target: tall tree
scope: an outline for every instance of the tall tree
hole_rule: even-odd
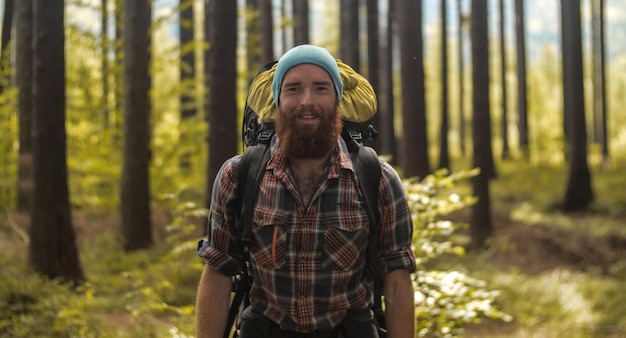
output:
[[[79,259],[69,200],[65,120],[66,97],[65,92],[65,73],[64,4],[63,0],[34,0],[33,9],[33,59],[34,63],[33,76],[33,176],[34,180],[33,203],[31,211],[29,254],[29,262],[34,270],[50,278],[57,278],[78,284],[85,279]]]
[[[287,28],[289,26],[288,21],[288,17],[287,4],[288,2],[292,2],[292,0],[280,0],[281,6],[280,4],[281,21],[280,19],[281,39],[281,49],[282,47],[281,53],[283,53],[287,51],[287,38],[289,31]]]
[[[360,72],[360,56],[359,51],[360,47],[359,38],[359,0],[340,0],[340,57],[344,62],[352,67],[355,71]]]
[[[448,93],[448,65],[447,32],[447,0],[440,0],[440,13],[441,35],[441,114],[440,137],[439,168],[450,168],[449,157],[448,134],[449,130]]]
[[[528,133],[527,110],[526,71],[525,22],[524,6],[525,2],[524,0],[515,0],[516,44],[517,68],[517,78],[518,82],[517,89],[517,98],[518,130],[520,151],[523,157],[527,159],[529,158],[529,142]]]
[[[592,36],[593,61],[594,115],[594,141],[600,144],[602,149],[603,161],[608,161],[609,156],[607,130],[607,111],[605,71],[605,50],[604,21],[604,0],[592,0]]]
[[[580,0],[561,0],[562,29],[563,88],[564,114],[569,132],[568,142],[569,146],[569,176],[567,188],[561,208],[563,212],[579,211],[584,210],[592,202],[594,197],[591,185],[591,176],[587,161],[587,136],[585,119],[583,77],[582,44]]]
[[[376,94],[380,93],[380,76],[379,78],[380,60],[379,25],[379,19],[378,0],[367,0],[367,51],[368,79],[372,86]],[[380,114],[375,114],[372,120],[372,124],[377,128],[379,128]]]
[[[258,0],[246,0],[245,20],[246,24],[246,63],[247,67],[246,74],[246,78],[249,85],[252,82],[256,74],[261,67],[261,42],[259,8]]]
[[[109,93],[110,89],[109,84],[109,33],[108,27],[109,17],[108,6],[109,0],[101,0],[101,54],[102,86],[102,105],[104,126],[108,126],[110,120]]]
[[[208,120],[208,114],[209,100],[210,96],[208,95],[209,73],[210,46],[210,42],[209,40],[211,27],[210,6],[209,7],[210,0],[203,0],[203,8],[204,20],[203,25],[204,39],[203,44],[204,46],[202,55],[203,59],[203,77],[202,81],[203,87],[203,103],[204,117],[207,122]]]
[[[422,0],[397,0],[395,9],[397,14],[400,49],[402,100],[402,118],[403,132],[402,157],[401,162],[404,175],[408,177],[416,176],[423,178],[430,173],[430,168],[428,152],[428,143],[426,123],[425,80],[423,61],[422,14]]]
[[[391,156],[390,162],[397,163],[397,152],[394,123],[394,105],[393,82],[393,52],[394,30],[394,4],[395,0],[387,0],[387,12],[385,16],[385,28],[384,39],[382,39],[380,67],[380,78],[379,105],[380,113],[379,138],[380,142],[379,147],[380,154],[386,154]]]
[[[272,12],[272,0],[260,0],[259,9],[260,24],[261,40],[261,64],[265,65],[275,59],[274,54],[273,21],[274,23]]]
[[[500,42],[501,76],[501,95],[502,99],[501,106],[501,128],[502,148],[501,159],[509,159],[508,127],[507,88],[506,74],[507,70],[506,47],[505,17],[505,0],[499,0],[499,20]]]
[[[179,166],[182,173],[187,173],[191,172],[193,166],[192,159],[193,154],[197,149],[194,148],[195,143],[193,140],[195,136],[190,129],[188,125],[196,123],[197,108],[196,85],[196,62],[195,58],[196,46],[195,37],[194,0],[179,0],[178,10],[179,14],[178,27],[179,25],[179,83],[180,127],[181,129],[179,143],[184,146],[179,147]]]
[[[208,162],[208,171],[206,197],[206,207],[210,207],[210,198],[214,179],[224,161],[236,153],[237,135],[237,124],[236,81],[237,75],[236,71],[237,11],[237,3],[233,1],[209,1],[209,15],[206,19],[210,21],[209,36],[209,60],[208,67],[209,79],[208,118],[209,128],[208,147],[209,151]]]
[[[459,132],[459,139],[460,151],[463,156],[466,152],[465,139],[465,131],[466,127],[465,120],[465,99],[464,82],[465,76],[464,63],[464,34],[467,24],[467,20],[462,7],[463,0],[457,0],[458,28],[458,53],[459,75],[458,82],[459,80],[459,110],[458,114],[459,124],[458,128]]]
[[[294,27],[293,44],[295,45],[308,44],[310,40],[309,25],[309,7],[308,0],[292,0],[293,17],[294,23]]]
[[[195,55],[194,26],[194,1],[190,0],[179,0],[179,36],[180,70],[180,84],[181,88],[180,103],[181,119],[189,118],[197,115],[195,88],[196,84],[195,77],[196,68]]]
[[[16,52],[15,65],[15,78],[18,89],[19,143],[18,177],[17,190],[17,210],[24,212],[31,210],[33,177],[32,178],[33,146],[33,141],[31,135],[33,115],[33,98],[32,94],[33,68],[33,51],[32,47],[33,35],[33,0],[22,0],[17,2],[16,8],[15,39]]]
[[[11,31],[14,11],[14,7],[13,0],[4,0],[4,13],[2,23],[2,32],[0,46],[0,92],[1,94],[8,85],[8,81],[9,77],[6,74],[6,70],[9,69],[9,55],[11,40]]]
[[[149,121],[151,108],[149,93],[151,86],[151,80],[149,70],[150,60],[150,48],[151,0],[124,0],[124,32],[123,37],[124,47],[124,129],[123,162],[121,184],[121,231],[123,247],[127,252],[146,248],[152,246],[152,227],[151,223],[149,171],[150,163],[150,125]]]
[[[473,178],[473,194],[479,199],[473,207],[471,221],[471,231],[472,243],[475,248],[481,248],[492,234],[492,227],[489,182],[494,173],[491,146],[491,129],[489,85],[489,65],[487,0],[471,0],[471,22],[472,60],[473,74],[472,78],[473,92],[473,117],[472,121],[473,157],[473,167],[480,168],[480,173]]]
[[[124,0],[114,0],[114,5],[115,35],[113,45],[114,58],[115,62],[112,68],[114,88],[114,105],[115,107],[112,124],[116,133],[113,139],[116,141],[121,139],[120,135],[116,134],[121,131],[121,127],[123,118],[124,102],[124,49],[123,34],[122,34],[124,27]]]

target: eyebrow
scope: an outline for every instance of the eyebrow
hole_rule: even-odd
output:
[[[313,84],[317,86],[323,85],[332,86],[332,81],[323,80],[321,81],[314,81]],[[302,83],[302,81],[292,81],[290,82],[286,82],[282,85],[285,87],[290,86],[294,86],[301,85]]]

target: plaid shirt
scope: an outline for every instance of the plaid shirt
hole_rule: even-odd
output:
[[[280,142],[275,136],[271,145],[271,155],[261,184],[253,219],[252,237],[249,249],[254,275],[250,297],[252,309],[279,324],[283,329],[307,333],[330,330],[340,324],[349,310],[365,310],[373,305],[373,287],[367,276],[366,261],[369,231],[369,220],[349,153],[343,140],[339,139],[323,181],[315,193],[309,205],[305,205],[284,156],[279,152]],[[415,270],[415,259],[411,249],[412,223],[401,182],[396,172],[386,163],[381,161],[382,174],[379,187],[378,202],[381,218],[381,230],[379,238],[379,250],[381,275],[397,269]],[[235,275],[242,269],[240,261],[233,256],[233,243],[237,243],[239,235],[235,225],[238,221],[237,190],[240,156],[235,156],[224,164],[217,176],[212,195],[210,226],[212,243],[199,251],[199,255],[212,267],[227,275]]]

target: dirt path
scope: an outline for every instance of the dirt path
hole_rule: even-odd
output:
[[[494,228],[495,236],[491,251],[495,253],[488,256],[489,261],[503,268],[518,267],[524,272],[533,274],[551,271],[555,269],[565,269],[573,271],[585,271],[591,267],[600,268],[604,273],[615,263],[626,258],[626,238],[613,234],[609,235],[597,236],[569,231],[546,225],[527,225],[514,222],[505,217],[497,216]]]

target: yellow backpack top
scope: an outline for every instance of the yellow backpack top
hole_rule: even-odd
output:
[[[343,84],[343,93],[340,105],[344,121],[359,123],[364,123],[371,119],[377,111],[377,100],[373,88],[365,78],[339,59],[336,59]],[[258,74],[250,86],[249,92],[247,100],[247,104],[257,115],[261,123],[273,123],[277,108],[273,101],[272,92],[272,84],[277,64],[275,63],[271,68]]]

